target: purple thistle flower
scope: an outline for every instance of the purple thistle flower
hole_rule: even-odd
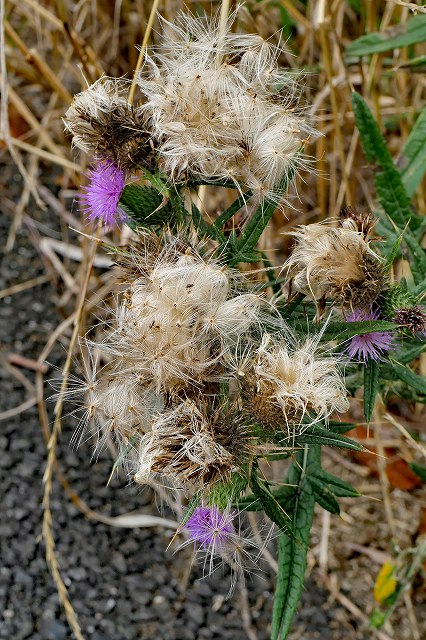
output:
[[[83,188],[83,193],[77,197],[81,206],[80,209],[86,213],[89,221],[100,220],[107,226],[111,226],[115,223],[117,218],[120,220],[126,220],[126,214],[118,207],[119,203],[120,197],[125,185],[125,175],[123,171],[111,162],[107,161],[101,161],[88,171],[89,184]]]
[[[363,361],[366,366],[368,361],[371,358],[376,362],[382,360],[383,353],[394,348],[393,341],[393,336],[392,332],[373,332],[360,335],[358,335],[351,338],[347,349],[349,360],[356,359]],[[347,322],[354,322],[374,320],[378,320],[380,315],[379,311],[366,308],[368,309],[356,309],[345,317]]]
[[[201,544],[204,549],[210,548],[214,551],[220,551],[225,548],[235,535],[234,527],[232,523],[236,516],[236,512],[221,512],[216,506],[208,507],[201,506],[196,508],[187,521],[185,525],[190,535],[190,539]]]

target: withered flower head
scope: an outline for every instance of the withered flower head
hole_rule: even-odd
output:
[[[419,333],[426,337],[426,314],[423,306],[419,305],[417,305],[410,307],[397,309],[395,313],[395,322],[413,333]]]
[[[342,228],[351,229],[362,233],[365,240],[368,240],[371,233],[375,225],[375,221],[370,212],[362,212],[352,207],[347,207],[341,211],[339,224]]]
[[[261,345],[257,351],[257,358],[252,371],[242,383],[247,386],[244,393],[248,410],[263,424],[273,429],[299,425],[304,417],[311,417],[314,421],[328,418],[333,411],[344,412],[348,407],[345,385],[339,370],[336,358],[317,355],[318,339],[309,339],[301,345],[291,346],[283,341],[275,342],[270,335],[265,334]]]
[[[220,411],[212,411],[207,402],[200,397],[196,405],[193,400],[186,399],[175,407],[160,414],[153,424],[151,433],[145,435],[140,442],[139,463],[135,478],[136,482],[143,483],[155,482],[156,476],[168,477],[179,487],[195,488],[201,490],[206,490],[218,481],[229,481],[231,475],[247,459],[250,449],[250,435],[238,420],[232,422],[229,416]]]
[[[321,299],[330,299],[345,307],[354,308],[365,307],[374,302],[384,287],[385,279],[385,269],[381,258],[372,250],[360,231],[355,230],[351,222],[337,229],[325,224],[313,224],[301,226],[292,235],[297,239],[293,252],[286,264],[294,280],[295,288],[311,295],[317,301]]]
[[[84,151],[95,155],[98,159],[110,161],[125,171],[131,171],[141,167],[153,169],[153,152],[142,109],[129,104],[124,96],[128,85],[122,80],[102,77],[84,91],[75,95],[72,103],[65,115],[64,121],[66,129],[73,135],[73,145]]]

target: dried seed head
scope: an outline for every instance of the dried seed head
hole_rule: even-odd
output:
[[[348,207],[341,211],[340,218],[340,226],[343,228],[353,230],[360,232],[366,241],[370,238],[370,235],[375,225],[375,221],[372,215],[367,212],[361,212],[352,207]]]
[[[124,97],[127,85],[124,81],[103,77],[88,88],[74,97],[72,104],[66,113],[64,120],[66,128],[73,136],[73,145],[84,151],[95,155],[98,159],[107,160],[113,163],[123,170],[130,172],[141,167],[152,169],[154,165],[154,154],[142,109],[131,106]]]
[[[397,309],[395,315],[395,321],[402,327],[413,333],[417,333],[422,334],[423,337],[426,337],[426,313],[424,307],[421,305],[416,305],[412,307]]]
[[[261,345],[257,351],[257,358],[252,371],[248,376],[244,393],[247,408],[261,423],[273,429],[288,425],[298,425],[305,416],[310,416],[317,420],[327,419],[334,411],[343,412],[349,409],[344,382],[339,370],[336,358],[317,356],[318,346],[318,339],[308,339],[303,345],[291,347],[283,342],[274,342],[269,334],[265,334]]]
[[[234,424],[232,429],[228,430],[223,421],[223,415],[209,412],[208,406],[200,399],[197,405],[192,400],[185,400],[172,409],[164,412],[154,421],[151,432],[141,439],[138,470],[135,476],[136,483],[148,483],[154,481],[157,474],[167,477],[171,477],[178,486],[205,491],[218,481],[227,481],[233,472],[237,470],[248,450],[248,434],[240,425]],[[231,426],[228,421],[227,426]]]
[[[112,328],[99,348],[115,358],[120,358],[122,370],[136,373],[145,384],[154,383],[158,390],[177,391],[185,386],[203,383],[222,360],[224,353],[252,327],[261,324],[266,313],[259,296],[249,293],[240,293],[243,281],[240,274],[224,266],[207,255],[201,255],[198,248],[185,244],[182,238],[172,238],[166,234],[161,242],[151,239],[151,235],[147,233],[147,243],[133,249],[124,266],[129,275],[128,285],[117,308]]]
[[[79,444],[84,433],[89,430],[88,436],[94,440],[96,454],[111,440],[118,449],[120,463],[128,467],[130,459],[134,458],[138,450],[138,443],[145,433],[151,430],[151,424],[154,416],[164,408],[165,398],[152,387],[141,384],[137,376],[131,373],[125,374],[117,367],[110,364],[98,371],[95,361],[91,358],[91,365],[85,367],[85,380],[72,376],[64,398],[71,400],[79,407],[74,413],[79,416],[79,423],[72,440],[75,445]],[[91,354],[94,346],[86,340],[85,349]]]
[[[230,32],[231,20],[225,32],[219,28],[218,21],[181,14],[173,24],[165,23],[163,42],[159,52],[147,60],[146,66],[139,78],[138,84],[146,99],[143,108],[149,120],[164,171],[174,180],[180,181],[189,177],[196,180],[231,181],[244,190],[250,189],[257,198],[274,197],[283,175],[302,163],[298,152],[305,137],[312,132],[305,120],[295,109],[299,92],[295,76],[277,67],[279,50],[256,35],[234,34]]]
[[[341,305],[352,309],[367,306],[376,300],[385,285],[385,270],[382,260],[370,247],[363,237],[363,233],[352,228],[335,228],[322,224],[312,224],[300,227],[293,233],[296,243],[292,254],[286,264],[294,280],[295,288],[312,295],[316,301],[325,298],[331,299]]]

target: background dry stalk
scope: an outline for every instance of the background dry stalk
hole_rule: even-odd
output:
[[[63,337],[68,347],[67,367],[69,371],[78,332],[83,332],[99,298],[108,296],[112,285],[86,269],[92,258],[89,240],[67,229],[73,221],[72,201],[80,175],[85,169],[85,157],[73,157],[60,120],[73,95],[102,74],[132,77],[141,67],[148,42],[158,42],[158,12],[172,22],[177,12],[187,6],[183,0],[171,1],[74,3],[49,0],[42,4],[33,0],[2,0],[1,77],[2,94],[1,125],[2,145],[0,153],[4,162],[9,150],[25,180],[20,202],[3,202],[12,220],[6,249],[13,251],[16,232],[22,224],[30,231],[33,242],[39,243],[46,231],[33,223],[26,209],[33,198],[38,206],[55,207],[63,233],[62,240],[79,250],[80,262],[66,256],[56,257],[60,264],[47,255],[45,259],[47,275],[26,283],[18,283],[0,292],[0,298],[13,295],[48,278],[57,289],[61,312],[67,315],[40,355],[42,363],[56,341]],[[404,66],[406,51],[402,49],[354,61],[345,60],[344,46],[366,32],[386,29],[390,25],[407,22],[411,11],[425,12],[424,6],[394,0],[381,4],[366,0],[362,4],[364,18],[359,21],[350,3],[340,0],[329,2],[252,2],[248,0],[238,18],[241,28],[278,41],[281,27],[287,28],[288,45],[297,57],[283,53],[282,62],[295,69],[306,68],[306,102],[324,137],[307,141],[306,152],[317,158],[317,173],[305,172],[298,179],[297,186],[301,199],[294,201],[295,209],[286,208],[286,218],[277,213],[268,232],[262,239],[262,248],[273,262],[280,264],[288,250],[288,240],[280,234],[296,223],[305,223],[337,214],[342,206],[354,204],[361,209],[371,209],[373,205],[372,173],[361,152],[350,106],[350,93],[352,86],[368,99],[387,136],[393,156],[398,156],[411,128],[414,117],[424,103],[426,80],[416,69]],[[83,638],[60,576],[51,529],[50,496],[55,465],[55,450],[60,430],[60,408],[51,435],[44,402],[43,371],[36,370],[36,389],[44,435],[50,441],[47,472],[45,477],[44,530],[50,563],[70,624],[77,638]],[[385,435],[404,446],[412,457],[419,452],[419,443],[406,437],[406,425],[412,428],[412,417],[389,417]],[[199,193],[209,220],[215,216],[221,206],[208,186]],[[328,544],[333,535],[327,522],[318,561],[333,573]],[[325,586],[359,619],[362,611],[342,594],[334,582],[327,576]],[[226,15],[232,3],[199,2],[199,6],[208,12],[220,10]],[[424,182],[416,192],[415,200],[419,212],[425,212],[426,186]],[[73,501],[88,518],[95,513],[74,493]],[[388,488],[384,489],[383,467],[379,465],[380,485],[386,493],[386,512],[390,516]],[[407,600],[408,619],[416,635],[411,603]],[[139,100],[134,81],[129,96],[130,101]],[[15,411],[23,411],[36,401],[31,397]],[[64,476],[59,477],[71,497],[72,489]],[[46,183],[56,185],[54,195],[44,187]],[[377,450],[383,449],[383,424]],[[355,465],[343,458],[351,474]],[[387,528],[394,534],[393,518]],[[73,322],[76,328],[70,337],[69,330]],[[424,46],[418,46],[418,54],[424,53]]]

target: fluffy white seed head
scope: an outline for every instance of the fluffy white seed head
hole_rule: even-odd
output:
[[[146,98],[144,108],[166,173],[173,179],[230,180],[242,189],[252,191],[258,198],[273,197],[284,173],[300,162],[297,152],[311,129],[296,108],[298,89],[294,76],[278,67],[277,60],[280,50],[256,35],[234,34],[230,32],[231,21],[225,31],[221,30],[216,20],[181,14],[174,24],[165,23],[163,43],[158,53],[148,60],[137,82]]]
[[[158,392],[174,393],[190,385],[201,385],[208,379],[216,378],[226,366],[224,356],[245,334],[259,330],[270,315],[267,304],[257,294],[244,292],[244,281],[241,274],[221,264],[216,260],[180,239],[165,236],[158,246],[149,234],[146,239],[152,250],[148,253],[143,247],[133,249],[127,289],[119,296],[112,323],[103,340],[95,347],[111,361],[115,370],[134,375],[145,385],[154,385]]]
[[[322,223],[302,226],[291,234],[297,239],[293,252],[286,264],[292,276],[295,288],[311,295],[316,300],[323,298],[330,298],[343,305],[353,308],[367,306],[376,299],[383,287],[384,278],[383,260],[372,250],[361,231],[356,230],[351,220],[346,220],[343,227],[334,227]]]
[[[327,419],[334,412],[343,412],[349,409],[343,377],[339,371],[337,359],[330,356],[325,357],[318,353],[318,339],[308,339],[301,345],[290,345],[282,341],[276,342],[266,333],[258,350],[250,384],[252,385],[248,395],[251,409],[261,422],[273,428],[283,424],[283,415],[287,425],[300,423],[305,416],[311,416],[315,420]]]
[[[188,484],[203,489],[208,484],[227,477],[236,467],[234,456],[228,451],[216,440],[211,426],[194,402],[186,401],[171,410],[165,411],[154,421],[151,432],[142,438],[140,445],[138,470],[135,475],[136,482],[143,483],[151,483],[158,474],[166,477],[170,476],[178,486],[182,487]]]

